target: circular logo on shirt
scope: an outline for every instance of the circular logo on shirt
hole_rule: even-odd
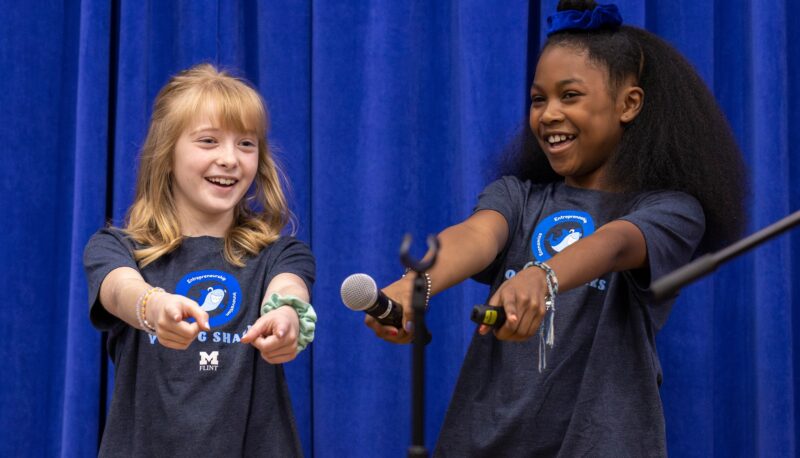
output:
[[[193,300],[199,304],[201,309],[207,312],[209,316],[209,326],[214,327],[223,326],[236,316],[241,308],[242,293],[237,279],[227,272],[215,270],[204,270],[192,272],[184,276],[178,283],[175,290],[176,294],[180,294]]]
[[[555,213],[543,218],[535,228],[531,242],[533,254],[537,261],[544,262],[582,238],[591,234],[595,231],[594,221],[588,213],[577,210],[567,210]]]

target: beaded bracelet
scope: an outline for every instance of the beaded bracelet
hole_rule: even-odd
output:
[[[432,281],[431,277],[426,271],[421,274],[424,276],[426,283],[425,309],[427,310],[430,301],[432,288]],[[410,268],[407,268],[402,276],[404,279],[411,270]]]
[[[547,264],[543,262],[536,262],[532,265],[545,271],[546,275],[546,279],[549,292],[553,297],[558,293],[558,280],[556,275],[553,269]]]
[[[297,351],[299,352],[305,349],[314,339],[317,316],[313,307],[308,303],[295,296],[290,295],[282,296],[274,292],[269,299],[262,304],[261,309],[261,316],[284,305],[292,307],[298,315],[300,328],[299,329],[299,334],[297,338]]]
[[[150,335],[156,335],[156,328],[148,322],[146,317],[147,303],[153,293],[166,291],[162,288],[158,287],[151,287],[141,295],[137,301],[135,310],[138,322],[141,328]]]
[[[544,271],[546,276],[545,278],[548,291],[545,297],[545,316],[540,325],[539,334],[539,372],[546,368],[546,346],[553,347],[555,338],[554,320],[555,310],[555,298],[558,292],[558,280],[554,271],[550,266],[543,262],[536,262],[531,265],[537,267]]]

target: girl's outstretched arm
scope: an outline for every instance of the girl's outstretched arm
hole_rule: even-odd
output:
[[[584,284],[609,272],[635,269],[645,267],[647,259],[647,249],[644,236],[638,227],[629,221],[615,220],[601,227],[593,234],[575,243],[554,256],[546,262],[554,271],[558,280],[560,293]],[[500,286],[490,300],[489,305],[504,306],[508,321],[496,332],[497,339],[522,341],[531,337],[538,329],[545,312],[544,298],[548,291],[545,271],[539,268],[533,267],[523,270]],[[485,334],[491,329],[483,324],[478,332]]]
[[[478,273],[491,264],[506,245],[509,235],[508,225],[505,218],[498,212],[491,210],[481,210],[476,212],[466,220],[442,231],[438,236],[441,245],[435,265],[428,272],[431,279],[431,295],[438,293]],[[408,275],[383,289],[384,294],[403,305],[403,323],[406,328],[413,320],[413,311],[411,307],[411,294],[413,283],[413,275]],[[377,336],[395,343],[409,343],[413,335],[406,330],[380,324],[373,317],[366,315],[365,324],[373,330]]]
[[[135,269],[128,267],[120,267],[111,271],[102,282],[99,295],[102,306],[109,312],[137,329],[142,329],[140,320],[137,316],[137,305],[146,300],[145,310],[147,322],[155,326],[157,339],[164,346],[175,349],[186,349],[201,330],[209,331],[208,314],[200,308],[196,302],[183,296],[167,293],[162,290],[148,293],[152,288]],[[195,318],[195,322],[190,323],[183,320],[189,317]]]

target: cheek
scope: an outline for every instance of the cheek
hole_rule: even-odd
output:
[[[245,176],[251,181],[253,180],[257,173],[259,163],[258,156],[254,154],[252,155],[247,155],[242,162],[242,167],[245,173]]]
[[[181,186],[186,186],[188,183],[188,177],[189,173],[185,167],[178,167],[176,163],[176,166],[172,174],[172,180],[176,185]]]
[[[541,116],[539,111],[532,109],[529,112],[529,127],[537,143],[543,148],[545,147],[545,143],[543,139],[540,138],[538,134],[540,123]]]
[[[535,133],[538,127],[539,121],[539,114],[537,110],[532,107],[530,108],[529,109],[529,125],[532,131]]]

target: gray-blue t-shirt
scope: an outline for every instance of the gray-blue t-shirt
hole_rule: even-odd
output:
[[[240,268],[230,264],[223,258],[223,239],[212,237],[191,237],[184,239],[179,248],[140,270],[133,258],[134,243],[119,229],[101,229],[91,238],[84,252],[84,261],[88,282],[91,321],[97,329],[109,331],[108,347],[115,366],[114,392],[101,445],[100,456],[302,456],[282,367],[267,363],[252,346],[240,342],[242,335],[260,316],[260,304],[270,280],[280,273],[293,273],[303,279],[310,292],[314,277],[315,265],[310,249],[292,237],[282,237],[253,257],[246,258],[246,265]],[[173,350],[160,345],[155,338],[130,326],[107,312],[99,302],[100,287],[107,274],[118,267],[130,267],[138,270],[149,284],[194,299],[209,315],[210,332],[202,332],[186,350]]]
[[[546,368],[539,373],[539,334],[524,342],[498,341],[492,334],[473,337],[434,453],[438,457],[613,456],[666,456],[664,420],[659,390],[662,375],[654,338],[667,319],[672,303],[650,304],[645,293],[651,278],[657,278],[689,262],[705,231],[704,211],[694,197],[682,193],[667,191],[627,195],[575,188],[559,183],[538,185],[507,176],[489,185],[480,196],[475,210],[496,210],[506,219],[509,229],[508,243],[493,264],[474,278],[491,285],[491,294],[505,281],[533,261],[544,261],[612,220],[625,219],[638,227],[646,239],[648,262],[647,269],[606,274],[582,286],[556,296],[555,345],[546,352]]]

